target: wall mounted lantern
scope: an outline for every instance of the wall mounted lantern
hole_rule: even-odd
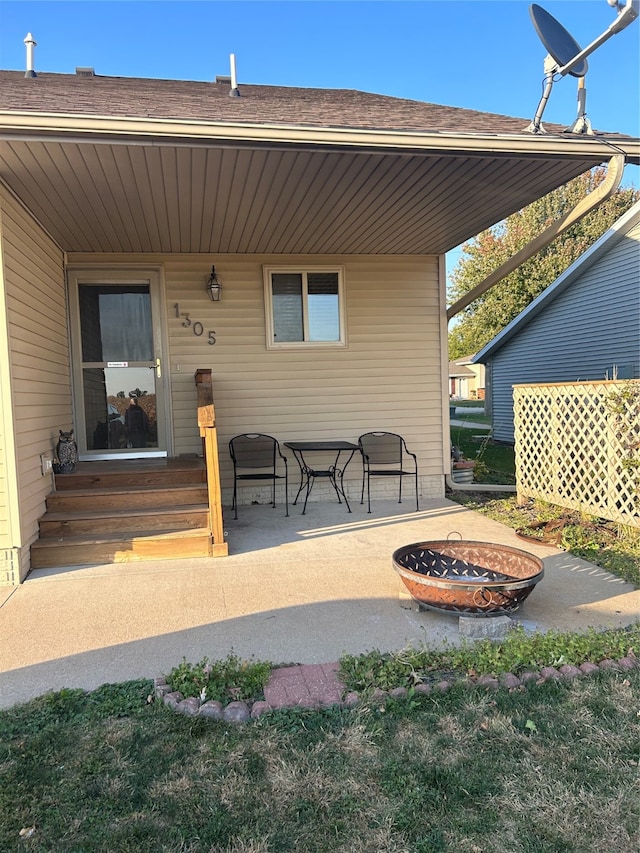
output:
[[[215,302],[220,301],[222,290],[222,284],[215,270],[215,266],[212,266],[211,273],[207,282],[207,289],[210,299]]]

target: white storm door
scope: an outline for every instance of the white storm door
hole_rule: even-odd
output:
[[[70,272],[69,283],[76,434],[80,460],[155,457],[167,456],[168,413],[165,394],[161,286],[158,272],[149,272],[78,270]]]

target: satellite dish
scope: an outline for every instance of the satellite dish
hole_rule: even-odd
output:
[[[559,67],[563,67],[581,53],[581,48],[568,31],[550,14],[545,9],[533,3],[530,7],[530,16],[539,38],[551,57],[555,60]],[[587,74],[588,66],[586,59],[582,59],[579,63],[571,68],[568,73],[577,78],[583,77]]]
[[[611,37],[624,29],[640,16],[640,0],[626,0],[623,6],[621,0],[606,0],[616,9],[617,15],[616,21],[583,50],[580,47],[567,30],[552,16],[536,3],[530,6],[530,16],[537,33],[548,54],[544,63],[545,83],[543,93],[534,118],[527,130],[536,133],[544,131],[541,121],[543,112],[550,95],[555,79],[569,74],[580,79],[578,94],[578,117],[570,129],[571,132],[592,133],[590,124],[586,116],[586,89],[584,85],[584,78],[588,69],[586,58]]]

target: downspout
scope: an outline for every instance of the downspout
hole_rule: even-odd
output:
[[[584,217],[588,213],[610,197],[619,187],[623,174],[625,163],[625,154],[616,152],[608,163],[606,176],[602,183],[592,192],[579,201],[577,205],[549,226],[539,235],[506,261],[454,304],[448,308],[446,316],[448,321],[516,269],[523,263]],[[516,486],[495,484],[463,484],[454,482],[450,471],[444,478],[449,489],[461,491],[516,492]]]
[[[447,320],[449,320],[499,282],[532,256],[581,219],[593,209],[609,198],[618,188],[623,175],[625,160],[624,154],[618,153],[613,155],[607,167],[607,175],[601,184],[584,198],[570,211],[564,214],[524,247],[506,261],[454,304],[447,309]]]

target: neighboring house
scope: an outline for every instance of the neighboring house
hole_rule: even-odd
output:
[[[487,402],[493,418],[493,434],[496,439],[510,442],[514,441],[513,385],[640,377],[640,201],[628,212],[474,357],[474,361],[485,364],[487,379]]]
[[[475,374],[466,365],[461,365],[452,360],[449,364],[449,393],[451,398],[460,399],[466,399],[470,397],[469,388],[471,381],[475,378]]]
[[[51,479],[42,473],[41,455],[52,452],[60,429],[74,427],[81,460],[116,460],[201,453],[193,373],[200,368],[212,369],[223,494],[227,503],[232,479],[227,442],[235,433],[261,431],[285,440],[315,438],[354,440],[369,429],[402,433],[418,458],[422,496],[442,497],[449,466],[445,252],[611,156],[611,142],[639,163],[640,143],[625,137],[572,136],[549,124],[545,135],[526,133],[526,120],[352,91],[240,85],[239,97],[229,97],[229,78],[200,82],[102,77],[80,68],[75,75],[0,71],[0,555],[17,563],[24,578]],[[145,447],[135,447],[122,432],[131,391],[147,416]],[[212,264],[223,284],[221,301],[210,301],[206,287]],[[361,475],[355,463],[347,474],[356,481]]]
[[[484,365],[472,363],[475,356],[471,355],[449,362],[450,396],[461,399],[484,399],[485,387],[485,374]]]

